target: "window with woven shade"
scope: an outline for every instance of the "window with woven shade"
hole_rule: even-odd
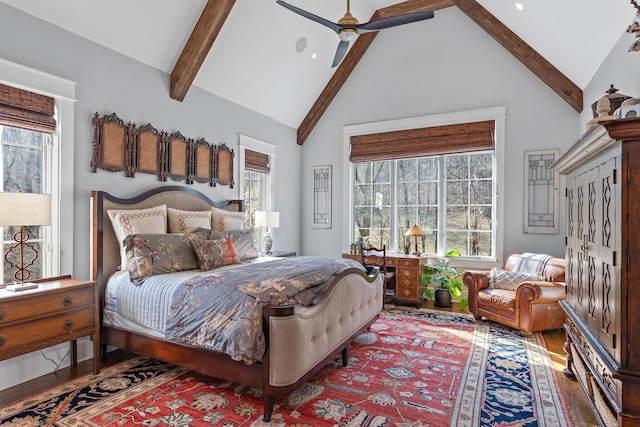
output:
[[[374,246],[386,246],[400,252],[409,250],[410,240],[404,235],[416,225],[423,231],[418,240],[418,253],[441,254],[454,249],[468,257],[493,257],[495,253],[495,222],[493,216],[496,201],[494,164],[495,134],[496,124],[493,119],[474,122],[351,135],[349,139],[349,159],[352,164],[352,240],[364,239]]]
[[[495,120],[486,121],[395,131],[362,135],[355,135],[350,138],[351,145],[349,161],[357,162],[400,159],[488,150],[492,150],[495,145]]]
[[[0,125],[8,126],[40,132],[49,133],[54,133],[56,129],[56,125],[54,103],[54,99],[50,97],[10,86],[0,84]]]
[[[269,143],[240,134],[239,139],[240,160],[244,168],[240,175],[240,184],[244,195],[245,217],[245,228],[251,229],[256,247],[261,249],[261,243],[265,228],[255,228],[256,211],[270,211],[273,205],[272,182],[272,176],[274,172],[275,146]]]
[[[270,173],[270,159],[268,154],[263,153],[247,149],[245,152],[245,170],[264,173]]]
[[[0,173],[3,177],[0,187],[0,191],[5,192],[43,193],[50,194],[59,181],[59,164],[53,161],[58,139],[56,115],[56,98],[24,89],[30,82],[35,82],[37,87],[56,91],[58,87],[48,87],[40,79],[44,74],[3,61],[2,69],[20,69],[15,86],[8,84],[0,84]],[[53,223],[50,227],[24,225],[23,230],[29,235],[29,240],[39,255],[28,268],[30,280],[57,274],[59,241],[53,236],[60,224]],[[13,267],[19,263],[14,257],[15,253],[11,252],[1,262],[3,266],[3,283],[8,283],[15,277]],[[3,252],[11,245],[10,237],[18,228],[5,225],[1,241]],[[52,198],[52,211],[57,208],[57,198]],[[10,207],[15,210],[21,207]]]

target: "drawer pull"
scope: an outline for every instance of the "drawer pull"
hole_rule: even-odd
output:
[[[0,336],[0,346],[4,345],[5,340],[4,337]]]
[[[65,297],[64,300],[63,304],[66,306],[67,306],[71,305],[72,301],[72,298],[70,297]]]
[[[64,326],[66,329],[70,329],[72,325],[72,321],[70,320],[66,320],[64,324]]]
[[[4,318],[4,313],[1,309],[0,311],[0,320],[3,320]]]

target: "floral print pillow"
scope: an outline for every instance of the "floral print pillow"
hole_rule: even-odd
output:
[[[211,270],[222,266],[234,264],[239,264],[241,261],[235,250],[231,237],[225,237],[223,238],[206,240],[197,242],[193,247],[197,258],[199,267],[203,270]]]
[[[198,269],[198,264],[196,256],[185,235],[181,234],[133,234],[125,237],[124,242],[127,260],[127,267],[131,281],[140,284],[147,277],[154,275],[180,271]]]
[[[243,229],[245,230],[228,231],[226,236],[231,237],[234,247],[238,255],[242,261],[249,259],[255,258],[259,256],[258,252],[254,244],[253,237],[251,229]]]

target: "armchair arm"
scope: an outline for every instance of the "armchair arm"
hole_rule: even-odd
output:
[[[489,287],[489,271],[482,271],[468,270],[463,273],[462,281],[464,285],[469,289],[469,294],[477,294],[478,291],[485,289]]]
[[[560,282],[530,281],[519,284],[516,290],[516,301],[528,301],[529,304],[547,304],[559,301],[564,299],[566,295],[565,283]]]
[[[489,271],[480,271],[468,270],[463,273],[462,282],[468,289],[468,305],[469,309],[475,316],[479,316],[478,311],[478,292],[489,287]]]

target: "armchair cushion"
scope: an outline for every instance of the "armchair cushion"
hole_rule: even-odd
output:
[[[541,275],[536,273],[527,273],[504,270],[496,268],[494,268],[490,271],[489,282],[489,288],[496,289],[501,289],[515,291],[519,284],[526,281],[537,281],[543,279]]]

